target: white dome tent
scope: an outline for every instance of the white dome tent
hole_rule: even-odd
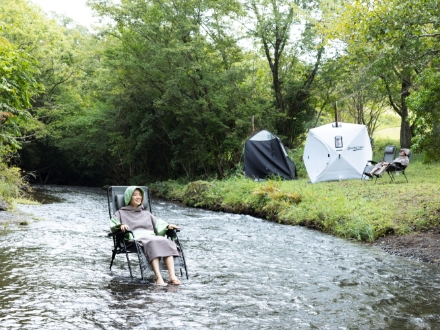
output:
[[[309,130],[305,146],[303,158],[311,183],[326,181],[345,180],[354,179],[361,179],[363,171],[367,162],[372,159],[372,149],[370,139],[365,125],[352,124],[339,122],[337,126],[333,123],[325,125]]]

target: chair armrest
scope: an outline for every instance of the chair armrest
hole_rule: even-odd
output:
[[[393,166],[398,169],[402,170],[406,168],[408,166],[403,165],[400,163],[392,163]]]
[[[117,237],[115,238],[123,237],[128,233],[130,233],[134,238],[134,233],[130,230],[126,230],[125,232],[121,232],[123,231],[119,229],[117,231],[108,233],[107,237]]]
[[[180,232],[180,229],[168,229],[165,234],[167,237],[172,238],[177,237],[177,232]]]
[[[370,163],[373,165],[379,164],[378,163],[378,162],[371,160],[366,161]]]

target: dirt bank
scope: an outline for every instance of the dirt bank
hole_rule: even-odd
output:
[[[403,236],[389,236],[378,239],[373,245],[379,246],[388,253],[410,258],[433,264],[440,266],[440,228],[429,230],[429,231]]]

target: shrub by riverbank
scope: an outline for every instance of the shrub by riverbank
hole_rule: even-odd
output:
[[[20,172],[20,169],[16,167],[9,167],[5,164],[0,162],[0,227],[7,228],[11,225],[28,225],[30,221],[30,216],[17,212],[15,209],[15,204],[20,203],[33,203],[30,200],[22,199],[23,189],[26,185]]]
[[[415,159],[407,169],[408,183],[402,175],[398,176],[395,183],[391,183],[387,175],[377,181],[376,185],[372,180],[365,181],[357,180],[309,184],[307,179],[288,181],[269,180],[264,182],[256,182],[241,176],[221,181],[198,181],[183,185],[173,180],[149,185],[153,195],[171,200],[178,200],[190,206],[241,214],[248,214],[285,224],[308,226],[341,237],[363,241],[372,242],[381,237],[392,234],[401,235],[440,227],[440,164],[426,165]]]

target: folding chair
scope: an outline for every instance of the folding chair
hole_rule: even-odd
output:
[[[130,233],[131,237],[135,237],[133,232],[131,230],[123,232],[120,230],[108,234],[108,236],[113,238],[113,242],[112,257],[110,265],[110,271],[117,254],[125,254],[131,278],[133,275],[129,254],[137,254],[141,276],[141,280],[144,280],[144,271],[152,271],[151,265],[149,264],[142,248],[136,240],[126,240],[126,234]],[[125,206],[124,195],[127,186],[110,186],[107,191],[109,215],[110,219],[121,207]],[[185,271],[186,278],[188,279],[188,275],[186,263],[182,247],[177,236],[178,229],[173,229],[166,232],[166,237],[174,241],[180,254],[180,257],[174,257],[174,265],[176,274],[180,273],[183,278],[183,271]],[[145,193],[143,204],[145,210],[151,211],[151,207],[149,190],[146,186],[141,186]],[[159,265],[161,271],[168,269],[161,258]]]
[[[391,181],[389,182],[394,182],[395,178],[395,176],[401,173],[402,173],[408,184],[408,181],[405,171],[408,165],[405,166],[400,164],[401,163],[396,163],[392,164],[389,164],[386,169],[385,171],[387,172],[390,177]],[[410,151],[409,154],[406,156],[410,159],[408,160],[411,160],[412,153]]]
[[[371,171],[375,166],[376,165],[382,161],[390,163],[396,158],[396,154],[397,148],[396,146],[386,146],[382,160],[378,161],[378,162],[371,160],[367,161],[367,163],[363,171],[361,178],[361,180],[366,180],[364,179],[370,178],[364,173],[370,173]],[[377,177],[375,177],[375,182],[377,181]]]

